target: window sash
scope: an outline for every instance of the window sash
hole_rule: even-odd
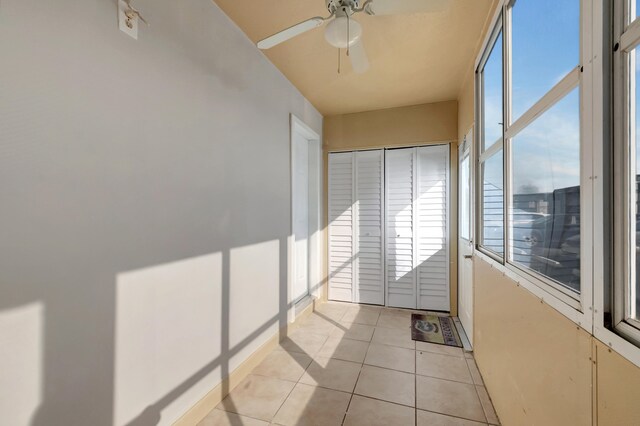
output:
[[[477,66],[477,98],[476,106],[478,113],[477,127],[478,143],[478,165],[476,175],[477,242],[476,246],[478,250],[513,270],[531,277],[538,285],[545,288],[558,298],[577,309],[581,307],[584,282],[582,273],[581,278],[580,294],[575,292],[537,271],[522,267],[512,261],[512,248],[510,242],[510,217],[512,194],[510,182],[512,177],[512,167],[511,144],[513,138],[532,123],[541,115],[578,87],[580,88],[580,128],[583,124],[582,67],[578,64],[541,98],[515,121],[511,122],[512,93],[511,82],[512,75],[511,64],[511,12],[516,0],[505,1],[491,34],[485,45],[485,49]],[[505,257],[482,245],[484,228],[483,207],[484,196],[482,171],[484,163],[502,149],[504,162],[503,171],[503,204],[504,208],[503,221],[503,250]],[[483,108],[484,104],[483,81],[484,68],[496,41],[502,33],[503,47],[503,136],[486,150],[482,141],[484,120]],[[580,196],[581,213],[585,208],[584,199],[582,155],[584,137],[581,133],[580,142],[581,151]],[[580,0],[580,62],[583,62],[583,45],[585,41],[582,16],[585,2]],[[584,247],[588,245],[585,237],[581,239],[580,258],[585,259]],[[584,237],[583,223],[581,222],[581,235]]]
[[[636,206],[638,202],[636,192],[636,174],[638,173],[636,161],[636,136],[635,132],[636,106],[636,49],[640,44],[640,17],[635,18],[635,0],[629,0],[619,3],[622,7],[616,10],[615,35],[619,41],[618,48],[614,55],[614,97],[618,99],[614,103],[615,128],[614,133],[614,174],[613,179],[615,191],[614,196],[614,252],[619,254],[613,258],[614,266],[613,304],[612,309],[613,325],[616,331],[636,344],[640,344],[640,321],[635,318],[634,311],[637,267],[636,262]]]

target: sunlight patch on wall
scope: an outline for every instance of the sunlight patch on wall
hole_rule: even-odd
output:
[[[230,372],[278,331],[280,318],[286,320],[286,307],[288,299],[287,279],[281,281],[280,260],[280,240],[272,240],[266,242],[230,249],[230,323],[231,327],[230,342],[230,347],[239,349],[231,357]],[[283,312],[280,312],[280,301],[283,301]]]
[[[221,292],[223,280],[223,254],[218,252],[203,256],[124,273],[117,275],[115,358],[114,409],[114,423],[118,425],[125,424],[138,417],[149,407],[164,398],[164,402],[149,409],[153,416],[160,416],[159,424],[170,424],[220,382],[220,367],[211,363],[221,356]]]
[[[40,301],[29,304],[0,312],[0,330],[4,330],[0,336],[0,355],[0,414],[1,418],[0,423],[10,425],[28,425],[42,401],[42,363],[43,333],[43,320],[44,306]]]

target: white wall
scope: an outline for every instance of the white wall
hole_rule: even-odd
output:
[[[141,28],[138,42],[117,31],[116,0],[0,0],[0,425],[170,424],[286,322],[286,241],[290,228],[290,188],[289,113],[295,113],[320,134],[323,118],[210,0],[134,0],[152,26]]]

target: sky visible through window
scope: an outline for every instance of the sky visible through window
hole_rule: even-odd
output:
[[[556,84],[580,64],[580,0],[516,0],[512,10],[512,121],[515,121],[538,101]],[[518,179],[513,188],[514,193],[531,193],[535,191],[545,192],[579,185],[580,168],[579,143],[580,132],[579,109],[579,90],[574,90],[532,123],[516,138],[518,155],[513,164]],[[496,126],[502,122],[502,104],[494,98],[503,96],[499,88],[502,83],[501,56],[495,47],[484,69],[486,147],[490,146],[500,136],[496,134]],[[502,175],[489,173],[484,177],[491,183],[497,184]],[[497,47],[502,43],[500,36]]]

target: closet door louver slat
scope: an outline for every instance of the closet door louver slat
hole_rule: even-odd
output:
[[[334,300],[351,302],[353,298],[353,258],[354,254],[353,223],[354,214],[353,209],[354,198],[353,183],[353,153],[337,153],[329,155],[329,180],[328,185],[329,197],[328,201],[329,225],[329,299]]]
[[[386,252],[387,274],[387,306],[410,308],[416,308],[414,257],[414,227],[413,223],[414,211],[413,199],[414,195],[414,149],[388,150],[385,155],[386,193],[386,235],[387,241]]]
[[[383,150],[355,152],[356,224],[356,259],[355,263],[356,271],[356,294],[354,302],[384,305],[384,270],[383,249],[384,245],[382,205],[384,197],[383,180],[384,176]]]
[[[418,299],[417,304],[419,309],[450,311],[449,290],[449,252],[448,229],[448,188],[449,184],[448,179],[449,147],[442,145],[430,147],[417,148],[417,199],[416,203],[417,219],[417,279]]]

